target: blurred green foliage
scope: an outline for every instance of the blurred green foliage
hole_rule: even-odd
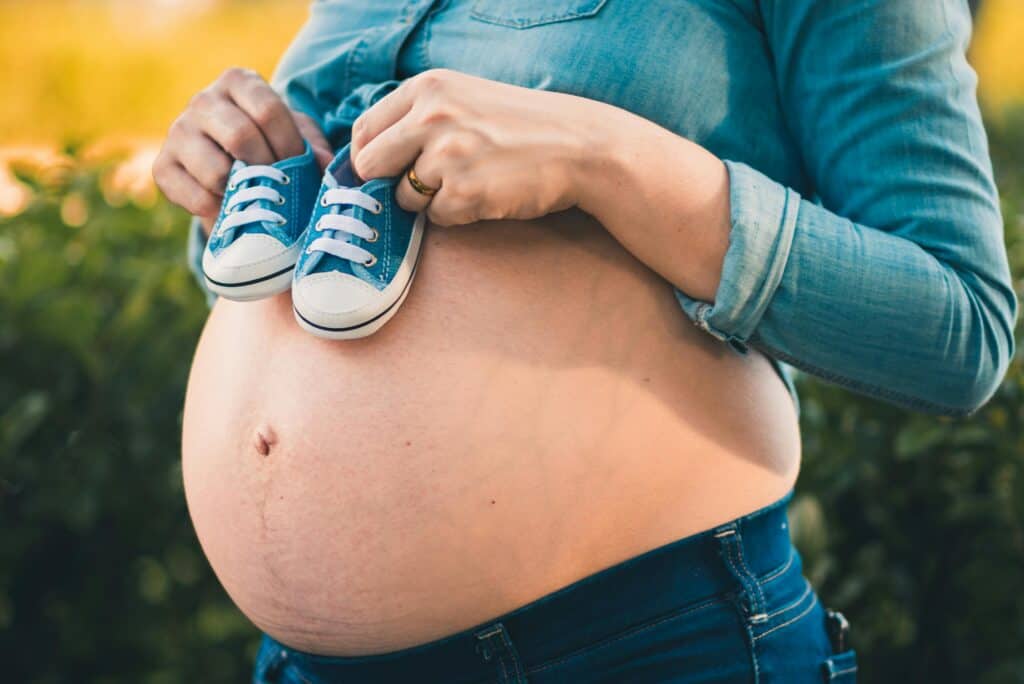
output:
[[[209,569],[194,536],[184,503],[179,463],[180,416],[191,355],[207,311],[183,259],[187,217],[162,202],[147,210],[130,203],[112,207],[100,189],[113,170],[112,164],[74,165],[21,175],[35,196],[22,215],[0,222],[0,508],[0,650],[3,682],[242,682],[254,649],[254,631],[228,600]]]
[[[227,599],[201,554],[185,508],[179,464],[181,410],[190,358],[207,311],[183,259],[187,217],[160,201],[145,207],[107,192],[112,164],[75,162],[60,168],[22,170],[18,177],[31,188],[32,199],[21,215],[0,220],[0,527],[0,673],[3,682],[240,682],[248,679],[258,635]],[[793,528],[810,576],[826,603],[849,616],[865,682],[1021,682],[1024,678],[1024,378],[1019,359],[996,397],[973,417],[955,420],[916,415],[801,376],[805,465],[791,509]],[[1016,275],[1024,272],[1024,117],[1010,118],[991,133],[1007,220],[1007,242]]]

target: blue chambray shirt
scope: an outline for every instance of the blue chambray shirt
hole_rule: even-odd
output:
[[[800,409],[791,368],[894,404],[928,413],[967,416],[988,400],[1001,382],[1015,349],[1013,335],[1018,307],[1003,241],[1003,223],[975,92],[976,76],[964,57],[972,25],[965,0],[315,0],[308,20],[280,64],[272,82],[291,106],[318,119],[335,147],[348,141],[352,121],[405,77],[439,66],[524,86],[571,93],[622,107],[702,145],[726,161],[731,183],[731,230],[720,285],[711,303],[674,289],[683,314],[741,355],[753,347],[767,354]],[[191,250],[195,258],[202,246],[202,235],[194,227]]]

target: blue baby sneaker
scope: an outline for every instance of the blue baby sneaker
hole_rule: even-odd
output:
[[[291,286],[293,271],[301,249],[301,236],[307,226],[320,182],[320,167],[308,142],[302,155],[277,162],[271,166],[251,165],[236,160],[232,166],[219,217],[212,229],[202,258],[202,269],[207,287],[216,294],[232,300],[247,301],[268,297],[283,292]]]
[[[406,211],[395,202],[396,185],[403,177],[377,178],[360,184],[353,170],[347,144],[327,168],[294,274],[292,298],[296,319],[301,327],[318,336],[329,339],[353,339],[371,335],[392,317],[405,299],[416,271],[425,224],[425,214]]]

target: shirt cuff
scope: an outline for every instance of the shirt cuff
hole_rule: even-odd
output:
[[[726,160],[725,164],[729,173],[731,228],[720,281],[713,303],[695,299],[675,288],[675,296],[686,314],[697,326],[741,353],[747,353],[747,341],[754,332],[781,281],[791,248],[801,199],[799,194],[745,164]]]
[[[213,305],[218,296],[207,288],[202,270],[202,259],[207,241],[199,218],[194,216],[190,223],[187,247],[187,263],[206,299],[209,306]]]

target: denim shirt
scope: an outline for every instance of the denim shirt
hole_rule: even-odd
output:
[[[673,287],[683,315],[739,355],[754,347],[769,358],[800,409],[789,366],[864,395],[923,412],[960,416],[972,413],[994,394],[1015,351],[1013,333],[1018,308],[1003,240],[1003,222],[975,92],[976,76],[965,58],[972,22],[964,0],[564,0],[316,0],[309,19],[282,60],[271,83],[290,105],[319,120],[335,147],[347,142],[354,119],[403,79],[431,68],[444,67],[518,85],[574,94],[619,106],[700,144],[725,161],[731,184],[731,230],[720,283],[713,301],[700,301]],[[193,230],[193,255],[203,245]]]

